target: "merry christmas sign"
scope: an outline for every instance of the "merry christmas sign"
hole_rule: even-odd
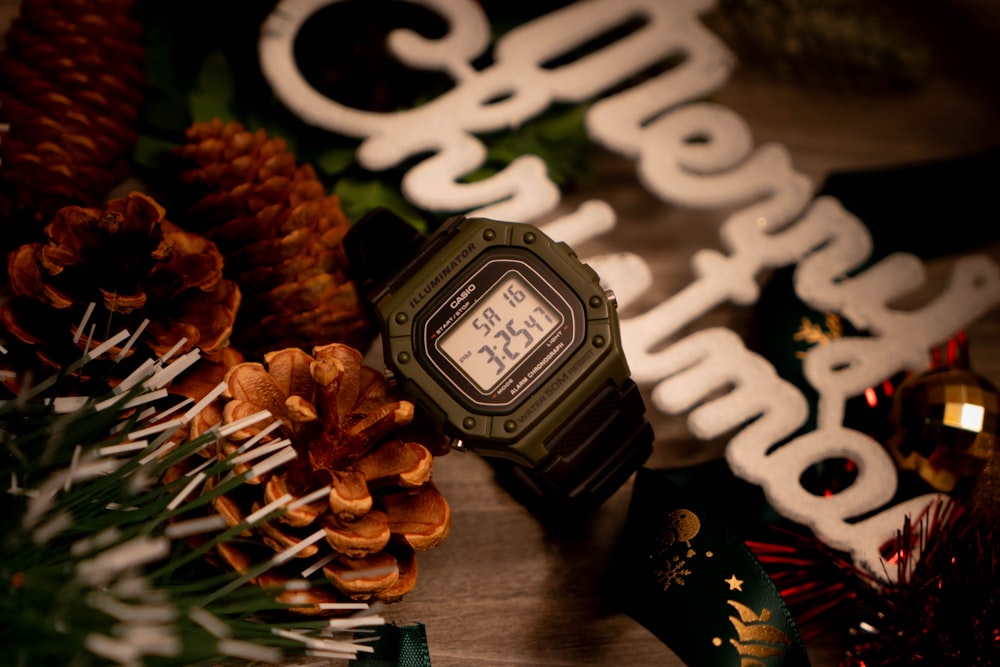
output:
[[[434,40],[404,27],[388,35],[391,53],[412,69],[446,72],[455,86],[420,106],[393,112],[363,111],[321,94],[300,72],[293,43],[302,26],[331,0],[284,0],[268,17],[261,30],[258,55],[275,94],[307,123],[360,140],[356,159],[374,172],[409,165],[401,183],[405,198],[420,209],[539,223],[556,210],[562,196],[539,157],[525,154],[483,181],[463,179],[486,161],[483,133],[517,127],[556,104],[592,101],[585,120],[590,140],[635,162],[637,182],[667,205],[729,212],[720,229],[723,252],[706,249],[692,257],[694,281],[662,303],[622,321],[623,340],[635,380],[651,390],[653,409],[670,414],[687,413],[690,432],[705,440],[736,430],[725,451],[734,475],[761,487],[779,514],[809,527],[828,546],[850,553],[856,564],[879,578],[895,576],[882,563],[881,548],[894,539],[906,516],[916,520],[944,496],[929,493],[891,505],[898,486],[898,469],[883,444],[845,424],[846,401],[898,372],[925,369],[928,351],[1000,303],[1000,268],[987,257],[974,255],[955,261],[948,289],[917,310],[896,310],[889,304],[923,285],[926,268],[917,256],[897,252],[859,271],[870,257],[873,243],[866,226],[831,196],[817,197],[814,182],[794,167],[794,156],[779,144],[756,145],[746,121],[729,108],[705,100],[728,81],[735,59],[698,18],[713,6],[709,0],[584,0],[511,29],[491,45],[491,27],[480,5],[470,0],[426,0],[419,3],[447,21],[447,34]],[[801,361],[804,375],[819,396],[816,429],[793,437],[807,421],[809,406],[800,389],[780,377],[768,360],[749,350],[737,332],[724,328],[703,328],[681,338],[679,334],[722,303],[753,305],[761,295],[758,280],[765,270],[794,266],[794,292],[807,306],[838,315],[867,336],[846,336],[812,348]],[[651,286],[652,271],[638,251],[586,258],[625,308]],[[573,245],[614,233],[617,212],[596,199],[543,226],[550,235]],[[850,459],[859,471],[851,484],[834,495],[815,495],[800,484],[803,473],[817,463],[836,458]],[[624,25],[639,26],[598,49],[584,47]],[[478,69],[472,63],[492,45],[490,65]],[[677,63],[657,74],[643,75],[665,61]],[[544,66],[569,52],[577,56],[557,66]]]

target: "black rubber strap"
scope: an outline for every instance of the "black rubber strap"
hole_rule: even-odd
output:
[[[508,489],[528,505],[537,505],[546,512],[588,512],[603,504],[652,453],[653,430],[645,417],[645,407],[640,391],[632,380],[619,387],[610,382],[580,405],[573,419],[562,425],[545,443],[549,455],[534,468],[499,460],[491,460],[502,481],[508,482]],[[454,216],[441,225],[429,239],[389,210],[376,209],[354,223],[343,241],[349,265],[356,282],[369,303],[373,303],[407,279],[409,273],[425,263],[450,237],[465,218]]]
[[[355,222],[345,236],[343,243],[348,261],[349,270],[359,289],[369,303],[375,304],[385,293],[394,291],[397,285],[405,283],[412,273],[427,263],[448,240],[456,233],[460,224],[467,219],[460,215],[453,216],[445,221],[428,237],[397,215],[384,208],[376,208]]]
[[[384,208],[376,208],[355,222],[348,231],[343,242],[350,272],[362,295],[370,302],[375,302],[382,290],[386,289],[388,280],[416,258],[418,251],[427,239],[422,233],[399,216]]]
[[[621,388],[609,383],[580,405],[573,418],[561,426],[544,444],[550,454],[534,468],[503,462],[495,467],[508,483],[507,488],[523,502],[541,513],[556,515],[588,514],[609,499],[648,458],[652,451],[653,431],[645,415],[645,407],[639,388],[629,379]]]

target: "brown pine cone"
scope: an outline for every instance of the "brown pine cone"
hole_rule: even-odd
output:
[[[269,586],[304,577],[303,572],[321,570],[332,586],[319,586],[288,598],[304,605],[300,613],[320,613],[317,603],[340,600],[398,600],[413,588],[416,580],[416,552],[434,548],[446,538],[451,523],[449,505],[431,481],[433,458],[447,451],[440,436],[430,429],[415,428],[414,405],[395,396],[379,372],[363,365],[361,353],[345,344],[330,344],[314,348],[312,356],[296,347],[265,354],[265,363],[247,362],[232,367],[226,376],[227,392],[193,420],[190,438],[221,421],[225,425],[267,409],[270,418],[241,429],[216,443],[216,455],[222,459],[240,452],[251,453],[287,437],[298,457],[214,499],[214,508],[233,528],[244,523],[250,514],[286,495],[295,500],[325,488],[318,498],[287,511],[282,517],[247,529],[239,539],[221,543],[215,551],[220,561],[242,573],[285,550],[317,538],[293,558],[256,578],[258,585]],[[236,465],[235,473],[244,475],[265,456]],[[168,480],[177,480],[184,471],[175,469]],[[224,480],[209,479],[210,488]]]
[[[239,285],[246,299],[234,329],[234,344],[250,358],[260,359],[266,350],[295,347],[305,350],[332,340],[365,350],[374,338],[375,329],[347,273],[342,240],[350,224],[336,196],[328,193],[311,165],[299,165],[281,138],[269,138],[263,130],[249,132],[238,122],[223,123],[218,120],[195,124],[188,129],[186,142],[175,151],[182,164],[180,179],[186,188],[185,223],[214,241],[226,259],[225,274]]]
[[[144,51],[139,43],[141,24],[131,18],[132,0],[22,0],[20,14],[10,24],[0,62],[0,120],[8,129],[0,138],[0,220],[4,225],[0,250],[4,251],[26,242],[41,239],[41,227],[64,205],[96,206],[128,174],[128,158],[135,143],[142,96]]]
[[[185,338],[176,355],[197,347],[210,356],[225,351],[240,302],[240,291],[233,282],[222,278],[222,255],[206,238],[183,230],[165,219],[165,210],[149,196],[136,192],[108,202],[104,208],[64,207],[44,229],[48,241],[23,244],[8,254],[9,296],[0,303],[0,322],[25,350],[5,355],[4,362],[21,364],[15,371],[52,372],[79,358],[83,349],[94,347],[124,329],[136,333],[144,320],[149,320],[137,342],[124,356],[132,356],[137,346],[161,356]],[[96,304],[82,331],[76,332],[91,302]],[[129,368],[124,363],[118,376]]]

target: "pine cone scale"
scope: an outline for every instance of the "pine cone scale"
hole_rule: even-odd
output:
[[[379,374],[361,365],[361,353],[340,343],[317,347],[311,355],[295,347],[267,353],[266,365],[255,362],[237,363],[227,375],[227,390],[218,401],[226,424],[270,406],[294,406],[279,432],[264,437],[257,447],[287,436],[299,458],[265,475],[261,484],[232,492],[215,506],[233,526],[250,513],[270,504],[295,505],[278,519],[255,526],[247,540],[226,544],[217,550],[221,561],[242,572],[254,562],[267,559],[270,553],[294,549],[299,559],[322,561],[324,578],[332,585],[335,599],[363,599],[398,600],[414,587],[416,579],[415,550],[437,547],[449,532],[451,518],[447,503],[431,482],[432,451],[418,439],[391,437],[388,432],[411,425],[412,405],[404,409]],[[233,433],[219,443],[218,456],[223,458],[261,431],[262,424]],[[258,583],[283,582],[300,575],[302,565],[272,568]],[[299,596],[305,614],[321,613],[314,604],[331,599],[319,590],[315,596]],[[384,425],[384,416],[401,413],[407,415],[376,433],[362,423]],[[353,428],[366,435],[367,456],[360,450]],[[320,529],[324,538],[300,550],[303,540],[316,535]],[[307,496],[314,498],[309,504],[286,501]],[[328,487],[328,493],[318,500],[313,492]],[[317,466],[317,456],[327,459]]]
[[[40,237],[41,225],[60,209],[70,205],[99,206],[110,190],[126,176],[128,153],[135,143],[144,81],[142,26],[129,16],[133,4],[88,0],[73,4],[38,0],[21,0],[20,14],[10,25],[5,35],[5,50],[0,56],[0,121],[10,126],[0,145],[0,211],[15,224],[5,239],[5,250]]]
[[[189,213],[190,224],[218,243],[226,259],[226,275],[239,281],[246,291],[245,307],[234,331],[234,343],[252,357],[258,358],[269,349],[294,346],[307,350],[332,339],[363,350],[373,341],[377,328],[354,290],[346,290],[330,301],[323,298],[341,286],[351,285],[341,241],[350,225],[335,195],[329,194],[311,164],[299,165],[283,140],[269,137],[263,130],[249,131],[240,123],[215,121],[189,126],[185,143],[175,151],[183,166],[179,178],[187,196],[182,208]]]
[[[9,289],[14,297],[0,303],[0,311],[9,331],[27,348],[17,355],[24,370],[50,370],[79,356],[79,348],[99,344],[103,336],[116,334],[122,329],[136,331],[145,319],[147,327],[137,344],[147,346],[157,357],[182,342],[181,353],[199,346],[209,356],[226,348],[241,296],[236,284],[221,277],[222,259],[214,245],[182,231],[164,218],[166,210],[146,194],[135,193],[108,202],[104,208],[62,207],[44,229],[46,242],[25,243],[8,254]],[[97,308],[90,317],[91,327],[100,322],[101,328],[78,334],[75,330],[93,303]],[[40,369],[33,369],[33,358],[42,363]]]

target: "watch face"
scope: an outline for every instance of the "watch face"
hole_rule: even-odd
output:
[[[445,359],[466,375],[481,392],[490,392],[533,351],[540,347],[552,333],[559,330],[564,322],[563,314],[526,281],[522,273],[512,268],[487,293],[444,334],[436,339],[435,346]]]
[[[532,260],[530,253],[508,252],[492,257],[456,280],[454,289],[447,290],[422,327],[422,350],[438,375],[464,399],[480,408],[507,408],[515,404],[562,362],[577,347],[583,336],[583,311],[577,296],[544,265]]]

